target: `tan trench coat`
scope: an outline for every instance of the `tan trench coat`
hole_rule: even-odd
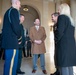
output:
[[[35,54],[42,54],[46,52],[44,41],[46,37],[46,35],[44,27],[41,27],[40,25],[38,32],[35,27],[36,26],[34,26],[30,28],[30,38],[32,42],[32,53]],[[42,43],[38,45],[39,44],[34,43],[34,40],[42,40]]]

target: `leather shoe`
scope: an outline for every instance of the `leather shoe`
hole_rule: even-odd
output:
[[[59,75],[61,74],[57,71],[52,74],[49,75]]]
[[[35,73],[37,71],[33,69],[32,72],[33,73]]]
[[[25,74],[25,72],[19,71],[18,70],[17,74]]]
[[[42,70],[43,73],[46,74],[47,74],[46,70]]]

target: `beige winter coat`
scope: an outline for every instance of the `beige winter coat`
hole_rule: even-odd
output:
[[[32,42],[32,53],[35,54],[42,54],[46,52],[44,41],[45,41],[46,35],[44,27],[41,27],[40,25],[38,32],[35,27],[36,26],[34,26],[30,28],[30,38]],[[42,42],[43,43],[39,44],[34,43],[34,40],[42,40]]]

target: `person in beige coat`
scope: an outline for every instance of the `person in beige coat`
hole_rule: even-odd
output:
[[[46,74],[47,74],[45,67],[45,60],[44,53],[46,53],[45,44],[44,42],[46,38],[46,35],[44,27],[43,28],[40,24],[40,20],[39,19],[35,19],[34,25],[35,24],[34,26],[30,28],[30,38],[32,43],[32,47],[33,61],[33,68],[32,73],[35,73],[37,69],[37,61],[39,53],[40,55],[40,62],[42,70],[43,73]]]

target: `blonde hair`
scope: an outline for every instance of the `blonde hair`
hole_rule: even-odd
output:
[[[59,6],[60,11],[60,15],[64,14],[65,15],[69,17],[72,25],[74,25],[74,21],[72,17],[71,16],[70,12],[70,8],[68,4],[64,3]]]

